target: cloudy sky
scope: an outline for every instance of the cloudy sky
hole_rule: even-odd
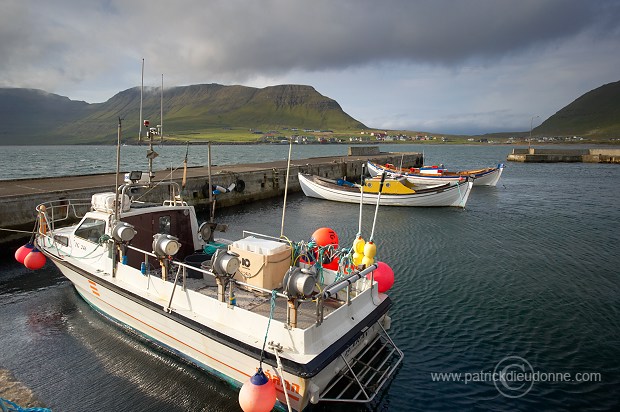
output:
[[[534,115],[534,126],[584,93],[601,85],[620,80],[620,0],[174,0],[0,0],[0,86],[37,88],[92,103],[105,101],[121,90],[140,85],[141,60],[145,58],[145,86],[160,86],[162,73],[166,87],[203,83],[238,84],[257,87],[288,83],[305,84],[338,101],[346,112],[370,127],[473,134],[483,132],[528,130]]]

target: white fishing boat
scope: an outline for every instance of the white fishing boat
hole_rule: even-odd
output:
[[[391,164],[381,165],[369,161],[367,163],[369,172],[371,176],[376,176],[386,172],[388,176],[396,178],[405,177],[410,183],[418,185],[425,185],[443,183],[455,183],[467,178],[472,180],[474,186],[496,186],[505,167],[505,164],[499,164],[495,167],[452,172],[441,166],[427,166],[419,168],[398,168]]]
[[[305,196],[334,201],[352,203],[377,204],[388,206],[443,207],[450,206],[465,207],[472,187],[472,182],[464,180],[453,184],[447,183],[438,185],[417,187],[409,183],[403,178],[387,178],[382,186],[379,179],[367,179],[363,186],[348,182],[329,179],[314,175],[299,173],[298,178]]]
[[[33,254],[44,254],[72,282],[80,296],[95,310],[130,332],[239,387],[244,387],[254,375],[266,377],[265,386],[273,385],[280,407],[298,411],[317,402],[370,402],[383,390],[404,358],[386,331],[391,327],[388,311],[393,304],[380,280],[391,275],[382,262],[374,262],[374,252],[362,265],[354,263],[352,250],[323,242],[295,242],[249,232],[236,241],[214,242],[213,233],[226,228],[211,221],[199,224],[194,208],[182,200],[178,184],[173,182],[152,182],[150,169],[148,182],[137,172],[129,173],[116,192],[101,193],[84,200],[59,200],[42,203],[37,207],[38,226]],[[331,257],[330,266],[316,257],[328,252]],[[165,200],[145,201],[163,194],[169,195]]]

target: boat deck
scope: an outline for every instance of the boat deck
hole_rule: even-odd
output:
[[[242,288],[235,288],[235,294],[236,306],[238,307],[269,318],[271,311],[271,295],[254,291],[249,291]],[[316,323],[317,319],[317,306],[315,302],[311,301],[301,302],[298,308],[297,315],[297,328],[305,329]],[[218,288],[208,281],[203,279],[187,278],[186,283],[187,288],[198,292],[212,298],[217,299],[217,294]],[[275,301],[273,319],[285,323],[287,319],[287,301],[278,297]],[[329,299],[323,302],[323,316],[325,317],[335,310],[342,306],[346,302],[339,300],[333,299]]]

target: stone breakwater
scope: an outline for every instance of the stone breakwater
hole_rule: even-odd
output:
[[[20,230],[31,231],[35,221],[35,209],[38,204],[49,201],[61,199],[88,199],[95,193],[114,191],[115,181],[115,173],[106,174],[18,180],[0,181],[0,243],[8,243],[28,236],[28,234],[1,229]],[[211,167],[211,184],[226,188],[235,182],[235,190],[216,197],[216,207],[225,207],[248,203],[270,198],[283,196],[286,182],[287,168],[287,160],[273,162],[217,166]],[[379,163],[401,163],[420,167],[423,163],[422,153],[380,153],[377,147],[350,147],[348,156],[324,157],[316,157],[291,161],[288,188],[290,192],[300,191],[298,172],[308,173],[334,179],[346,177],[354,178],[362,174],[362,166],[368,160]],[[188,168],[186,185],[182,192],[183,199],[200,210],[210,207],[208,178],[210,169],[206,166]],[[156,171],[153,181],[174,181],[181,184],[183,175],[183,168],[173,170]],[[157,187],[140,200],[155,202],[162,202],[169,197],[166,188]]]
[[[511,161],[531,163],[577,162],[594,163],[620,163],[620,149],[538,149],[531,148],[527,149],[513,149],[512,153],[508,155],[507,160]]]

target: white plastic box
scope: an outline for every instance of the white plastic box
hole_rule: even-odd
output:
[[[94,210],[104,212],[113,212],[114,208],[115,198],[116,196],[114,192],[106,192],[102,193],[98,193],[93,195],[91,200],[91,204]],[[121,211],[129,211],[131,203],[128,195],[123,196],[119,195],[119,199],[122,207]]]
[[[287,244],[271,240],[258,238],[251,236],[234,242],[229,247],[229,251],[239,254],[240,266],[234,278],[248,284],[270,290],[282,287],[283,278],[290,266],[291,262],[291,247]]]

